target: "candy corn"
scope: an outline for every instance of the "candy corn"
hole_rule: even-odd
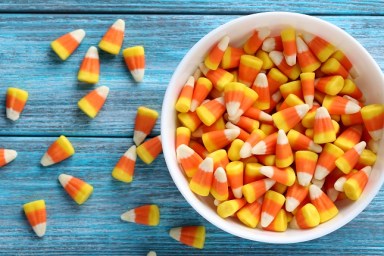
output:
[[[344,184],[351,176],[357,172],[357,170],[355,169],[353,170],[347,174],[344,174],[339,177],[335,182],[334,185],[335,190],[339,191],[340,192],[344,192]]]
[[[210,132],[203,134],[202,138],[204,145],[209,152],[212,152],[216,150],[220,149],[224,147],[233,141],[233,140],[237,138],[240,133],[241,132],[237,129],[227,129],[223,130]]]
[[[85,32],[83,29],[79,29],[68,33],[58,38],[51,43],[51,47],[56,54],[63,60],[66,60],[78,47],[84,38],[85,36]]]
[[[235,116],[240,108],[240,106],[244,96],[244,85],[240,83],[233,82],[227,84],[224,89],[224,96],[226,108],[228,115],[231,117]]]
[[[290,27],[290,28],[283,29],[281,32],[281,37],[283,45],[283,52],[286,62],[289,66],[292,66],[296,64],[296,57],[297,53],[296,42],[296,33],[294,28]]]
[[[123,50],[123,55],[126,65],[135,81],[137,82],[141,82],[143,80],[145,72],[145,51],[143,46],[133,46],[135,47],[130,47]]]
[[[244,164],[240,161],[233,161],[226,165],[225,169],[229,183],[229,187],[230,186],[235,197],[236,198],[241,198],[242,196],[243,177],[244,169]]]
[[[296,80],[299,76],[301,72],[300,68],[297,63],[292,66],[289,66],[285,60],[282,52],[275,51],[271,51],[269,54],[270,57],[279,70],[292,80]]]
[[[257,93],[259,97],[258,98],[254,104],[254,107],[259,108],[257,109],[264,110],[269,109],[270,105],[270,92],[268,86],[268,81],[266,75],[263,73],[261,73],[257,75],[255,80],[251,88]]]
[[[328,110],[329,114],[333,115],[337,115],[352,114],[359,112],[361,108],[360,106],[352,101],[340,96],[334,96],[326,95],[324,98],[322,105],[324,107]]]
[[[138,146],[140,145],[151,132],[156,123],[158,116],[158,112],[152,109],[142,106],[140,106],[137,110],[136,116],[135,119],[135,123],[133,139],[134,143]]]
[[[358,77],[358,73],[357,71],[345,54],[342,51],[338,50],[333,54],[332,53],[331,58],[333,58],[337,60],[344,68],[347,72],[348,71],[353,78],[357,78]]]
[[[342,89],[339,93],[341,95],[347,95],[357,100],[363,101],[364,99],[363,94],[361,91],[354,82],[350,79],[345,79],[344,81],[344,85]]]
[[[247,184],[264,178],[264,175],[259,172],[259,170],[262,165],[256,162],[247,162],[246,164],[245,162],[244,179],[244,184]]]
[[[280,209],[277,214],[275,218],[273,220],[267,227],[263,227],[264,230],[279,232],[285,232],[288,226],[288,219],[286,211],[284,209]]]
[[[336,50],[334,46],[325,40],[317,36],[313,35],[309,33],[303,33],[303,38],[306,43],[311,50],[315,55],[321,62],[325,62]]]
[[[239,127],[243,129],[247,132],[252,133],[254,130],[259,128],[260,122],[251,118],[246,117],[244,116],[240,116],[238,119],[232,120],[232,124],[233,123]]]
[[[276,92],[282,84],[287,83],[288,79],[288,77],[286,76],[280,71],[276,68],[271,68],[267,75],[268,85],[270,92],[270,94],[272,94]]]
[[[308,72],[310,73],[301,73],[300,76],[302,91],[305,103],[309,105],[310,109],[311,109],[313,105],[314,95],[314,84],[315,74],[312,72]]]
[[[326,62],[322,64],[321,69],[322,72],[327,75],[339,75],[343,77],[345,79],[347,78],[349,74],[347,70],[334,58],[330,57]]]
[[[264,166],[260,168],[260,173],[278,182],[287,186],[292,186],[296,179],[296,177],[295,173],[291,167],[289,167],[282,169],[278,168],[274,166]]]
[[[17,88],[16,88],[11,87],[7,89],[6,102],[6,114],[7,118],[13,121],[15,121],[19,119],[20,115],[24,109],[26,103],[28,99],[28,92],[24,90]]]
[[[242,158],[246,158],[252,155],[252,148],[259,142],[266,137],[265,133],[262,131],[258,129],[254,131],[253,131],[249,137],[245,142],[240,151],[240,157]]]
[[[276,150],[276,166],[279,168],[284,168],[290,166],[293,162],[293,155],[292,150],[287,137],[284,131],[279,129],[277,137]]]
[[[303,186],[308,186],[310,183],[313,177],[315,171],[316,165],[318,159],[318,155],[316,153],[309,151],[297,151],[295,154],[296,173],[297,177],[298,183]]]
[[[322,107],[321,107],[316,110],[314,128],[314,142],[318,144],[324,144],[330,142],[332,142],[336,140],[336,132],[332,123],[331,118],[326,108]]]
[[[291,129],[297,124],[299,123],[304,116],[309,110],[309,106],[307,104],[303,104],[297,106],[291,107],[275,113],[272,116],[275,126],[279,129],[285,130],[283,131],[287,132]]]
[[[78,103],[78,107],[86,114],[91,118],[95,118],[98,113],[103,106],[108,96],[109,92],[109,88],[105,86],[100,86],[89,93],[81,99],[80,99]]]
[[[361,195],[368,181],[369,176],[372,168],[368,166],[355,173],[350,177],[347,180],[344,184],[343,188],[346,195],[349,199],[353,200],[357,200]]]
[[[121,215],[121,220],[149,226],[156,226],[159,224],[160,216],[160,212],[158,206],[154,204],[150,205],[145,205],[129,210]]]
[[[282,39],[280,35],[279,35],[277,36],[276,36],[268,38],[265,39],[262,46],[262,50],[267,52],[276,51],[281,51],[283,50],[283,46]]]
[[[78,74],[78,80],[82,82],[94,84],[98,82],[99,81],[100,67],[99,57],[97,48],[93,46],[91,46],[88,50],[81,64]]]
[[[118,55],[122,46],[123,40],[124,38],[125,24],[124,20],[120,19],[118,19],[107,31],[99,43],[99,48],[111,54]]]
[[[322,151],[322,147],[319,145],[315,143],[311,139],[295,130],[290,130],[287,135],[288,140],[293,150],[309,150],[314,152],[319,153]]]
[[[264,39],[268,37],[270,33],[270,32],[269,28],[260,28],[260,29],[255,31],[251,37],[246,41],[243,48],[246,53],[252,55],[258,50],[263,43]]]
[[[262,68],[264,70],[268,70],[274,67],[274,64],[270,58],[268,53],[264,51],[260,50],[258,50],[255,55],[255,56],[263,61],[263,65]]]
[[[301,229],[306,229],[315,227],[319,225],[320,223],[320,215],[318,211],[314,205],[309,203],[308,203],[297,211],[292,220],[290,224],[291,229],[292,228]]]
[[[230,39],[228,36],[224,36],[217,44],[213,46],[213,47],[208,54],[205,59],[204,63],[206,67],[212,70],[216,70],[220,64],[220,63],[222,60],[224,53],[226,50],[228,46]]]
[[[254,56],[250,55],[242,55],[240,59],[239,69],[238,70],[239,74],[238,78],[239,82],[244,84],[249,87],[252,85],[256,77],[260,71],[262,67],[263,63],[260,59]]]
[[[147,164],[151,164],[162,151],[161,136],[162,135],[159,135],[155,137],[146,141],[139,146],[138,146],[136,150],[137,154],[143,162]]]
[[[17,152],[15,150],[7,149],[1,149],[0,147],[0,167],[2,167],[13,161],[17,156]]]
[[[234,214],[239,210],[247,203],[245,199],[243,198],[239,198],[241,199],[234,199],[223,202],[218,205],[217,210],[218,215],[223,218],[226,218],[233,215]]]
[[[277,137],[278,137],[277,133],[272,133],[274,134],[269,135],[256,144],[252,149],[252,154],[259,155],[269,155],[275,153],[276,149]]]
[[[303,95],[302,90],[301,83],[298,79],[297,81],[294,81],[283,84],[279,88],[283,98],[287,98],[290,94],[295,94],[298,98],[303,99]]]
[[[285,197],[281,194],[271,190],[268,190],[264,196],[261,213],[261,226],[263,227],[267,227],[274,219],[284,204],[285,200]]]
[[[227,176],[225,171],[222,167],[218,167],[214,173],[213,180],[210,192],[214,198],[220,201],[224,201],[227,200],[229,195],[228,190],[228,183]]]
[[[225,168],[229,162],[227,151],[223,149],[219,149],[221,150],[217,150],[211,153],[207,154],[207,157],[209,157],[213,159],[214,167],[213,169],[215,170],[219,167]]]
[[[309,49],[305,42],[299,37],[296,37],[296,41],[297,51],[298,62],[302,72],[312,72],[316,70],[320,67],[321,64]]]
[[[338,210],[336,206],[334,204],[328,197],[318,186],[314,185],[310,185],[309,189],[309,193],[311,201],[311,202],[316,208],[320,216],[320,223],[326,222],[334,217],[338,214]]]
[[[335,145],[330,143],[327,143],[323,148],[323,150],[319,156],[314,175],[315,179],[321,180],[323,179],[330,173],[334,170],[336,166],[335,163],[336,159],[344,154],[344,151]]]
[[[277,109],[279,111],[286,109],[290,107],[293,107],[299,105],[305,104],[299,97],[292,93],[288,95],[282,103]]]
[[[242,187],[242,193],[244,197],[248,203],[252,203],[254,202],[263,195],[276,183],[274,180],[270,179],[262,179],[247,184]]]
[[[209,193],[211,188],[213,177],[213,173],[214,163],[212,158],[211,157],[207,157],[202,161],[198,167],[198,169],[195,173],[190,181],[189,186],[192,191],[197,194],[203,196],[207,196]]]
[[[245,87],[244,90],[244,95],[240,105],[239,109],[235,115],[236,116],[231,117],[232,119],[236,119],[243,115],[246,116],[250,117],[250,116],[245,114],[251,107],[257,99],[258,98],[258,94],[253,90],[251,88]]]
[[[221,68],[226,69],[236,68],[238,67],[240,62],[240,57],[245,53],[242,48],[237,48],[229,46],[228,46],[224,53],[224,54],[221,61]]]
[[[41,165],[45,166],[49,166],[60,162],[68,158],[73,155],[75,151],[72,145],[68,139],[65,136],[61,135],[48,149],[46,153],[44,155],[41,160]]]
[[[357,163],[359,159],[359,157],[364,149],[366,145],[366,141],[362,141],[357,144],[352,148],[345,152],[343,155],[336,159],[335,163],[336,165],[343,173],[348,174],[354,167]]]
[[[199,66],[199,67],[203,74],[211,81],[214,88],[221,92],[224,88],[226,84],[233,81],[234,75],[224,69],[218,68],[215,70],[211,70],[206,67],[202,62]]]
[[[244,143],[243,141],[239,139],[235,139],[231,144],[228,150],[228,158],[232,161],[237,161],[241,159],[240,155],[240,151]]]
[[[239,133],[239,135],[235,138],[241,139],[239,140],[245,141],[249,138],[250,134],[243,129],[237,126],[230,122],[227,122],[225,125],[226,128],[229,129],[233,129],[238,131]]]
[[[190,111],[194,112],[199,105],[203,102],[208,95],[212,88],[212,83],[209,79],[202,77],[201,77],[197,79],[195,87],[194,87],[192,99],[190,107]]]
[[[169,231],[169,235],[174,239],[186,245],[200,249],[203,249],[205,240],[205,227],[203,226],[190,226],[186,227],[181,227],[173,228]]]
[[[196,112],[189,112],[185,113],[179,113],[177,116],[179,121],[192,132],[193,132],[200,126],[201,122],[201,121]]]
[[[213,100],[208,101],[197,108],[196,111],[197,114],[200,119],[205,125],[210,126],[218,120],[224,113],[226,108],[225,107],[224,97],[220,97]]]
[[[178,99],[175,105],[175,109],[180,112],[184,112],[185,113],[189,111],[191,105],[194,88],[194,80],[193,76],[190,76],[187,81],[185,85],[183,87],[181,91]]]
[[[315,79],[315,89],[319,90],[319,91],[329,95],[334,96],[338,94],[342,89],[344,85],[344,80],[342,76],[334,75],[336,76],[328,76]],[[315,97],[316,99],[316,95],[315,93]]]
[[[135,164],[137,156],[136,151],[136,146],[134,145],[128,149],[120,159],[114,168],[112,172],[112,176],[116,179],[123,182],[129,183],[132,181],[134,173],[135,168]]]
[[[364,124],[370,136],[376,141],[381,139],[382,137],[383,132],[384,128],[384,105],[378,104],[372,104],[366,106],[361,109],[361,115],[364,122]]]
[[[295,183],[287,189],[286,197],[285,208],[287,212],[292,212],[304,201],[307,196],[309,191],[309,187],[307,186],[302,186],[297,182],[299,181],[295,181]]]
[[[362,126],[360,125],[356,125],[348,128],[341,133],[337,138],[334,143],[337,146],[343,150],[346,151],[350,149],[359,142],[360,142],[362,134]]]
[[[189,145],[191,137],[191,132],[188,128],[184,127],[181,126],[176,129],[176,141],[175,148],[177,149],[180,145],[185,144],[185,145]]]
[[[193,176],[196,172],[198,169],[198,167],[203,160],[194,150],[186,145],[183,144],[178,147],[176,153],[177,153],[177,157],[185,173],[188,177],[193,177]]]
[[[24,212],[32,228],[38,237],[42,237],[45,235],[46,231],[46,215],[47,217],[45,202],[44,200],[36,200],[38,201],[34,201],[24,204],[23,206]]]
[[[256,227],[259,222],[261,215],[262,200],[258,200],[254,202],[246,205],[237,212],[236,215],[241,222],[248,226],[252,228],[256,228]]]
[[[92,193],[93,192],[93,188],[94,187],[89,184],[78,178],[65,174],[60,174],[58,178],[58,179],[60,183],[66,191],[75,202],[80,205],[86,202]]]

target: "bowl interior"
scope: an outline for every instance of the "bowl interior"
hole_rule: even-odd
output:
[[[210,32],[191,48],[178,66],[172,77],[164,98],[162,110],[161,130],[164,156],[171,175],[180,192],[197,212],[214,225],[225,231],[237,236],[252,240],[271,243],[290,243],[306,241],[323,236],[343,226],[359,214],[369,203],[378,192],[384,181],[384,162],[383,157],[378,157],[373,169],[368,183],[360,199],[355,202],[342,201],[337,203],[339,210],[339,214],[331,220],[313,229],[305,230],[295,230],[289,229],[285,232],[280,233],[248,228],[233,218],[223,219],[216,214],[216,208],[213,204],[212,198],[206,198],[195,195],[188,187],[188,182],[176,161],[175,146],[176,113],[174,107],[177,98],[187,78],[192,75],[198,66],[203,60],[206,53],[219,39],[227,34],[231,39],[231,44],[239,46],[249,37],[253,30],[262,27],[269,27],[272,31],[272,35],[284,27],[293,26],[298,31],[306,31],[317,35],[330,42],[345,53],[357,69],[359,76],[355,81],[366,97],[368,103],[384,103],[384,79],[379,67],[365,49],[354,39],[348,34],[339,28],[320,19],[301,14],[277,12],[250,15],[239,18],[225,24]],[[383,141],[380,142],[378,155],[383,156]]]

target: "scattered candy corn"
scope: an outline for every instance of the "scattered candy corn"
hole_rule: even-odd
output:
[[[136,151],[136,146],[134,145],[128,149],[120,159],[114,168],[112,172],[112,176],[116,179],[120,181],[128,183],[132,181],[134,173],[135,168],[135,164],[137,156]]]
[[[86,202],[92,193],[93,192],[93,188],[94,187],[89,184],[78,178],[65,174],[60,174],[58,178],[58,179],[60,183],[66,191],[76,203],[80,205]]]
[[[38,237],[42,237],[45,235],[46,231],[46,215],[47,217],[45,202],[44,200],[36,200],[38,201],[34,201],[24,204],[23,206],[24,212],[32,228]]]
[[[48,149],[46,153],[44,155],[41,160],[41,165],[45,166],[49,166],[60,162],[68,158],[73,155],[75,151],[70,141],[63,135],[61,135]]]
[[[135,81],[137,82],[141,82],[143,80],[145,71],[145,54],[144,47],[142,46],[133,46],[135,47],[130,47],[123,50],[123,55],[126,65]]]
[[[138,146],[136,150],[137,154],[143,162],[147,164],[151,164],[162,151],[161,136],[162,135],[159,135],[155,137],[146,141],[139,146]]]
[[[26,103],[28,99],[28,92],[24,90],[17,88],[16,88],[11,87],[7,89],[6,102],[6,114],[7,118],[13,121],[15,121],[19,119],[20,115],[24,109]]]
[[[100,86],[89,93],[81,99],[78,103],[78,107],[86,114],[91,118],[95,118],[98,113],[103,106],[108,96],[109,92],[109,88],[105,86]]]
[[[2,167],[13,161],[17,156],[17,152],[14,150],[8,149],[4,149],[0,148],[0,167]]]
[[[99,43],[99,48],[108,53],[116,55],[119,54],[123,41],[124,38],[125,24],[124,20],[120,19],[118,19],[107,31]]]
[[[205,227],[203,226],[186,226],[182,227],[173,228],[169,231],[169,235],[174,239],[186,245],[200,249],[204,249],[205,237]]]
[[[151,226],[156,226],[159,224],[160,216],[160,212],[158,206],[154,204],[150,205],[145,205],[129,210],[121,215],[121,220],[134,223]]]
[[[79,29],[68,33],[58,38],[51,43],[51,47],[56,54],[63,60],[66,60],[78,47],[84,38],[86,33],[83,29]]]
[[[158,112],[152,109],[142,106],[140,106],[137,110],[135,121],[133,140],[137,147],[138,146],[139,146],[151,132],[156,123],[158,116]]]
[[[97,83],[99,80],[100,68],[100,64],[98,52],[97,48],[93,46],[91,46],[88,50],[81,64],[78,74],[78,80],[82,82],[93,84]]]

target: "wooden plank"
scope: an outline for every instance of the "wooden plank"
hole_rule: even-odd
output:
[[[173,183],[167,170],[162,155],[151,165],[146,165],[138,159],[134,180],[131,184],[124,184],[114,180],[110,174],[113,167],[123,153],[132,143],[130,139],[118,138],[69,138],[78,152],[73,157],[57,165],[46,168],[40,166],[39,161],[45,150],[54,138],[36,138],[0,137],[0,146],[17,149],[20,154],[15,161],[0,170],[0,178],[1,182],[0,195],[1,212],[0,217],[0,251],[2,255],[59,255],[65,253],[72,255],[145,255],[150,250],[155,250],[160,255],[267,255],[275,254],[298,255],[322,254],[326,252],[330,255],[378,255],[383,253],[384,221],[384,189],[382,189],[367,209],[354,220],[338,231],[317,240],[293,245],[273,245],[249,241],[232,236],[211,225],[196,213],[186,202]],[[48,213],[48,227],[46,236],[42,239],[36,238],[28,225],[21,209],[23,203],[37,199],[46,199]],[[84,205],[78,206],[68,196],[57,181],[59,173],[71,174],[83,178],[94,186],[94,194]],[[183,225],[201,225],[207,226],[207,238],[204,250],[197,250],[180,244],[169,237],[167,233],[170,228]],[[129,209],[148,203],[157,203],[161,211],[161,220],[159,227],[148,227],[120,221],[119,215]]]
[[[64,2],[58,0],[50,1],[38,0],[33,2],[33,4],[26,4],[26,0],[16,0],[9,2],[0,4],[0,7],[3,12],[46,12],[71,13],[76,12],[87,13],[91,12],[104,13],[122,13],[126,12],[131,13],[178,13],[217,14],[247,14],[272,11],[279,11],[298,12],[308,14],[321,14],[352,15],[384,15],[384,2],[381,0],[377,1],[373,0],[353,1],[333,1],[329,0],[321,1],[306,1],[302,0],[293,2],[289,1],[268,0],[254,1],[249,0],[237,2],[236,3],[224,0],[218,1],[199,0],[183,1],[159,0],[151,0],[143,2],[132,1],[132,0],[123,2],[115,0],[103,1],[104,0],[88,1],[83,1],[69,0]]]
[[[0,26],[2,30],[0,37],[0,76],[2,80],[0,86],[0,98],[4,100],[7,86],[17,86],[29,90],[30,98],[21,119],[14,123],[4,118],[5,114],[4,104],[0,104],[0,135],[47,136],[56,136],[60,134],[75,136],[99,136],[122,137],[131,136],[137,107],[142,104],[160,111],[163,97],[168,82],[178,63],[192,46],[208,32],[218,26],[239,16],[204,15],[200,16],[190,15],[61,15],[0,15]],[[88,47],[97,44],[107,28],[117,18],[125,18],[127,25],[126,37],[124,47],[141,44],[146,47],[147,69],[144,82],[139,84],[133,82],[120,55],[116,57],[101,53],[101,76],[99,85],[110,86],[111,92],[104,108],[96,119],[91,120],[77,108],[77,101],[96,86],[79,84],[76,77],[79,65]],[[357,39],[374,57],[382,69],[384,69],[384,51],[380,43],[384,35],[384,17],[328,17],[319,17],[341,27]],[[88,33],[81,47],[64,63],[50,50],[50,42],[57,37],[76,28],[84,28]],[[159,134],[159,124],[154,129],[153,134]]]

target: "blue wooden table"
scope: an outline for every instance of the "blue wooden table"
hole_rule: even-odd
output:
[[[144,105],[161,112],[162,98],[175,67],[189,49],[204,35],[221,24],[243,15],[266,11],[290,11],[311,14],[339,26],[358,40],[371,54],[384,71],[384,51],[382,45],[384,38],[384,2],[371,0],[353,1],[295,1],[254,1],[246,0],[241,2],[196,0],[183,2],[166,0],[131,1],[114,1],[41,0],[31,1],[15,0],[0,2],[0,99],[4,99],[7,86],[16,86],[28,90],[30,98],[20,120],[14,123],[6,119],[4,104],[0,104],[0,148],[13,148],[20,154],[14,162],[0,170],[0,255],[24,255],[28,254],[45,255],[59,254],[88,255],[145,255],[150,250],[154,250],[160,255],[307,255],[312,254],[357,255],[384,255],[384,188],[376,197],[364,212],[351,222],[336,232],[316,240],[292,245],[276,245],[259,243],[241,239],[228,234],[213,226],[201,217],[188,205],[171,180],[162,155],[149,166],[137,160],[135,178],[130,185],[113,180],[111,171],[119,158],[132,143],[132,134],[137,106]],[[76,77],[79,65],[88,47],[97,44],[108,27],[119,17],[126,21],[125,47],[141,44],[146,48],[147,68],[144,82],[139,84],[133,82],[121,56],[114,57],[101,53],[101,75],[99,85],[110,86],[110,95],[102,111],[95,120],[91,120],[78,110],[76,102],[95,86],[79,84]],[[48,212],[48,227],[46,236],[42,239],[36,237],[25,219],[21,207],[24,202],[45,198]],[[83,178],[94,186],[94,193],[86,204],[78,206],[71,200],[57,182],[59,173],[71,174]],[[87,36],[75,54],[63,63],[50,49],[50,42],[62,34],[78,28],[86,30]],[[41,167],[39,162],[47,147],[61,134],[68,136],[77,152],[71,159],[48,168]],[[124,211],[148,203],[158,204],[162,213],[159,227],[150,227],[121,222],[119,215]],[[205,248],[200,250],[187,247],[168,237],[168,229],[184,225],[205,225],[207,229]],[[159,126],[158,122],[151,136],[159,135]]]

